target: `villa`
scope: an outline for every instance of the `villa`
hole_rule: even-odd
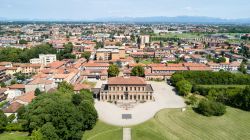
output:
[[[115,77],[107,79],[109,80],[107,84],[103,84],[100,90],[100,100],[103,101],[122,101],[126,100],[131,101],[142,101],[153,100],[153,89],[151,85],[146,83],[146,82],[143,78],[137,77]]]

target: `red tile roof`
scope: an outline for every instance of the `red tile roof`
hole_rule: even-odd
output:
[[[79,91],[83,89],[90,89],[92,87],[90,85],[84,84],[77,84],[75,85],[74,86],[74,91]]]
[[[15,84],[8,87],[11,89],[25,89],[25,85],[23,84]]]
[[[19,100],[23,102],[30,103],[36,96],[35,97],[34,92],[28,92],[20,96],[15,99],[16,101]]]
[[[8,108],[3,109],[3,112],[6,113],[16,113],[18,109],[22,107],[24,105],[18,102],[14,102],[7,107]]]
[[[139,77],[130,77],[126,78],[122,77],[112,77],[114,78],[109,78],[108,80],[108,84],[113,85],[145,85],[146,83],[146,82],[143,78]]]

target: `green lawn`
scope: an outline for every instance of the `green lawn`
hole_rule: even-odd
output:
[[[98,121],[96,125],[92,130],[88,131],[85,132],[82,139],[85,140],[122,140],[122,129],[121,127],[113,126],[106,124],[100,121]]]
[[[220,117],[206,117],[195,113],[191,108],[184,112],[181,112],[180,109],[166,109],[159,112],[154,118],[149,121],[137,126],[132,127],[132,140],[139,140],[143,138],[143,140],[148,140],[179,139],[191,139],[189,140],[200,139],[204,140],[207,139],[217,139],[224,140],[246,139],[250,138],[250,131],[249,133],[250,125],[250,113],[229,107],[227,107],[227,112],[224,116]]]
[[[10,133],[6,132],[2,134],[0,134],[0,140],[29,140],[28,133],[20,132],[16,132]]]
[[[186,111],[182,113],[180,109],[166,109],[162,110],[156,114],[154,118],[140,125],[132,126],[132,140],[156,140],[177,139],[194,140],[198,139],[207,140],[215,139],[226,140],[231,140],[240,139],[244,140],[250,138],[250,112],[243,111],[235,108],[227,107],[227,113],[220,117],[206,117],[195,113],[191,108]],[[122,127],[108,125],[100,121],[98,121],[94,129],[85,132],[83,136],[83,140],[122,140]],[[5,133],[0,135],[0,140],[28,140],[27,133],[16,132],[13,134],[9,133]]]

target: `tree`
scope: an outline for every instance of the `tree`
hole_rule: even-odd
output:
[[[192,85],[189,81],[185,80],[182,80],[176,83],[176,85],[177,89],[179,94],[184,96],[188,95],[191,91],[192,87]]]
[[[48,139],[51,137],[55,139],[82,139],[82,133],[86,130],[92,129],[96,122],[98,117],[95,109],[93,103],[89,100],[85,100],[85,98],[81,93],[80,96],[74,94],[72,86],[66,82],[62,82],[59,86],[59,90],[54,93],[50,94],[43,94],[35,98],[30,104],[20,111],[18,111],[18,116],[20,116],[23,123],[23,128],[27,131],[34,132],[34,130],[38,130],[37,134],[41,133],[44,139]],[[76,101],[76,97],[83,100]],[[93,95],[91,98],[93,101]]]
[[[56,134],[56,130],[54,126],[53,127],[52,123],[47,123],[45,124],[41,127],[39,131],[41,132],[42,136],[43,139],[46,140],[59,140],[59,136]]]
[[[131,37],[130,38],[132,42],[135,42],[135,35],[133,34],[129,36]]]
[[[11,114],[11,115],[7,117],[8,121],[8,123],[12,123],[13,121],[13,119],[14,121],[16,117],[15,114]]]
[[[245,110],[250,111],[250,86],[246,86],[246,87],[243,92],[242,91],[239,95],[238,93],[235,98],[234,97],[234,101],[237,108],[238,107]]]
[[[242,63],[240,66],[240,68],[238,70],[244,74],[248,73],[247,72],[247,70],[244,64]]]
[[[6,84],[4,82],[0,82],[0,87],[6,87]]]
[[[20,41],[19,39],[19,44],[27,44],[28,42],[26,40],[22,39]]]
[[[1,109],[0,112],[0,133],[2,133],[3,132],[5,128],[8,123],[8,121],[7,117]]]
[[[73,86],[65,81],[64,81],[60,83],[59,82],[58,89],[59,91],[65,93],[73,91]]]
[[[72,103],[77,106],[83,101],[81,100],[83,100],[81,95],[79,94],[75,94],[73,95],[72,96]]]
[[[171,79],[172,84],[175,86],[177,82],[182,81],[180,80],[185,80],[183,76],[179,74],[174,74],[173,76],[172,74],[170,81]]]
[[[39,88],[36,88],[35,91],[35,96],[39,96],[41,93],[42,95],[42,93]]]
[[[94,103],[93,94],[93,92],[89,91],[91,90],[85,89],[80,91],[80,95],[81,95],[83,100],[86,101],[90,101],[88,102]]]
[[[83,52],[82,55],[82,57],[86,59],[88,61],[89,61],[91,54],[91,52]]]
[[[15,80],[11,80],[11,85],[17,84],[17,81]]]
[[[108,73],[109,77],[113,77],[118,76],[119,72],[120,72],[118,66],[113,64],[111,65],[110,65],[108,69]]]
[[[217,102],[204,99],[202,100],[201,100],[196,109],[197,112],[206,116],[222,116],[224,113],[225,115],[226,109],[225,105],[221,104],[223,103],[219,103]]]
[[[135,66],[131,71],[131,75],[133,76],[137,76],[142,77],[145,75],[145,71],[143,67],[141,66]]]
[[[96,49],[103,48],[104,46],[103,42],[96,42],[95,50]]]

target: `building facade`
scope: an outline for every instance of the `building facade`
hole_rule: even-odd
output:
[[[108,79],[108,83],[107,84],[103,84],[100,90],[100,100],[103,101],[122,101],[126,100],[131,101],[144,101],[153,100],[153,89],[151,85],[146,83],[146,82],[143,78],[137,77],[127,77],[129,78],[121,77],[114,77]]]

